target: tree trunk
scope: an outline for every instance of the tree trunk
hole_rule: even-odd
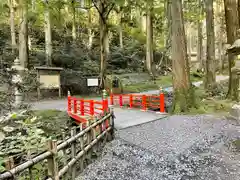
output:
[[[222,74],[224,70],[224,61],[225,57],[224,59],[225,54],[224,49],[224,30],[223,32],[224,26],[224,18],[220,18],[219,33],[218,32],[219,36],[218,48],[219,56],[219,62],[218,64],[219,68],[219,72]],[[218,16],[223,14],[224,8],[222,2],[219,2],[222,4],[219,4],[219,8],[217,9],[219,9]]]
[[[31,3],[32,11],[35,11],[36,9],[36,0],[31,0]]]
[[[16,40],[15,23],[15,17],[14,4],[13,0],[9,0],[10,14],[10,23],[11,35],[11,39],[12,51],[14,55],[16,52],[17,45]]]
[[[227,43],[231,45],[233,44],[237,37],[237,31],[239,24],[237,4],[236,1],[232,0],[224,0],[225,14],[226,27],[227,35]],[[228,60],[229,76],[229,80],[228,89],[227,98],[231,98],[233,94],[233,91],[232,86],[233,88],[232,75],[231,71],[234,61],[234,57],[232,54],[228,54]]]
[[[165,47],[170,53],[171,39],[171,4],[170,0],[165,0],[164,6],[165,6],[164,10],[165,8],[166,24],[166,28],[165,43],[164,41],[165,45]]]
[[[147,8],[146,25],[146,67],[148,71],[148,72],[152,77],[153,75],[153,71],[152,67],[153,61],[153,32],[152,15],[152,10],[153,2],[151,1],[149,2],[148,3]]]
[[[99,3],[100,5],[99,9],[102,14],[99,15],[100,27],[100,45],[101,53],[100,58],[101,56],[100,73],[100,79],[101,77],[100,83],[100,87],[103,88],[104,88],[104,81],[106,73],[107,55],[107,47],[108,41],[107,43],[108,36],[107,19],[107,17],[105,17],[106,12],[104,11],[105,7],[103,6],[106,4],[102,3]]]
[[[171,4],[172,26],[172,44],[171,48],[172,52],[173,84],[174,91],[173,112],[187,112],[190,107],[195,105],[193,100],[193,91],[190,85],[190,79],[189,72],[190,74],[189,68],[189,64],[187,54],[186,36],[185,35],[184,24],[181,0],[174,0]]]
[[[88,28],[89,26],[88,31],[88,49],[90,50],[92,47],[93,42],[94,32],[92,30],[92,14],[91,7],[88,11]]]
[[[48,66],[52,66],[52,39],[51,22],[51,16],[49,8],[49,4],[48,0],[45,0],[45,10],[44,14],[45,20],[45,44],[46,62]]]
[[[19,59],[21,66],[25,68],[28,67],[29,67],[28,56],[28,20],[27,16],[28,12],[28,8],[27,1],[25,0],[19,0],[19,13],[20,17],[19,22],[20,23],[19,26],[20,27],[19,34]]]
[[[207,44],[206,63],[206,77],[205,88],[210,91],[212,91],[214,86],[216,82],[216,74],[215,65],[216,67],[215,58],[215,39],[214,28],[214,24],[213,5],[213,0],[207,0],[206,3],[206,24],[207,40]]]
[[[186,30],[187,28],[186,32],[187,36],[186,34],[187,40],[187,50],[188,54],[187,52],[188,56],[188,60],[190,64],[191,63],[192,53],[191,48],[192,50],[191,46],[192,48],[191,40],[192,36],[191,38],[192,34],[191,23],[189,22],[190,23],[187,23],[186,22],[187,26]]]
[[[122,23],[122,12],[119,12],[119,40],[120,48],[123,49],[123,36]]]
[[[72,11],[73,15],[72,26],[72,36],[73,42],[75,45],[77,37],[76,28],[76,15],[75,4],[75,0],[72,0]]]
[[[240,17],[239,19],[240,15],[240,0],[237,0],[238,4],[237,3],[238,15],[238,24],[240,27]]]
[[[202,38],[203,40],[202,32],[203,34],[202,27],[202,20],[200,17],[198,20],[197,26],[198,30],[198,34],[197,49],[197,59],[198,63],[200,63],[199,69],[201,70],[204,69],[203,54],[203,42]],[[203,15],[202,0],[198,0],[199,16],[201,17]]]

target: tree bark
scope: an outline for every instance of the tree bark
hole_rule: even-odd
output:
[[[224,0],[225,14],[226,27],[227,35],[227,43],[231,45],[233,44],[237,37],[237,29],[239,28],[239,24],[238,13],[237,5],[236,1],[232,0]],[[229,80],[228,89],[227,98],[231,98],[233,94],[233,86],[231,69],[232,69],[234,61],[234,57],[232,54],[228,54],[228,62],[229,76]]]
[[[206,63],[206,77],[205,88],[210,91],[212,91],[214,86],[216,82],[216,73],[215,66],[216,68],[215,57],[215,39],[214,28],[214,24],[213,5],[213,0],[207,0],[206,3],[206,26],[207,40],[207,44]]]
[[[103,3],[99,3],[99,11],[100,31],[100,45],[101,53],[100,58],[101,56],[100,71],[100,79],[101,77],[100,86],[102,88],[104,88],[104,80],[106,75],[106,71],[107,57],[108,59],[107,54],[108,34],[107,20],[106,13],[107,13],[106,10],[105,6],[106,4],[105,0],[104,1]]]
[[[72,13],[73,17],[72,24],[72,35],[73,43],[76,44],[77,35],[76,28],[76,15],[75,4],[75,0],[72,0]]]
[[[193,93],[191,92],[190,79],[189,73],[190,73],[189,67],[189,63],[187,55],[187,51],[186,38],[184,27],[184,24],[182,8],[182,1],[180,0],[175,0],[171,2],[172,30],[172,44],[171,48],[172,52],[173,84],[174,91],[173,112],[184,112],[188,111],[189,108],[194,105],[193,100]]]
[[[25,68],[29,67],[28,52],[28,20],[27,16],[28,12],[28,8],[27,1],[25,0],[19,0],[19,16],[20,14],[19,23],[20,23],[19,26],[20,27],[19,32],[19,59],[21,66]]]
[[[147,8],[146,25],[146,65],[148,72],[151,76],[154,76],[152,67],[153,63],[153,31],[152,16],[152,12],[153,4],[152,0],[148,2]]]
[[[200,67],[200,70],[204,69],[203,54],[203,42],[202,38],[203,40],[202,32],[203,34],[202,25],[202,20],[203,19],[199,18],[197,23],[198,33],[197,49],[197,60],[200,64],[199,69]],[[202,0],[198,0],[198,4],[199,12],[198,12],[200,17],[204,16],[203,15],[203,13]]]
[[[12,51],[15,55],[17,46],[16,39],[15,24],[15,17],[14,4],[13,0],[9,0],[10,14],[10,25],[11,35],[11,39]]]
[[[88,49],[90,50],[92,47],[93,42],[94,32],[92,30],[92,12],[91,7],[88,11],[88,28],[89,26],[88,31]],[[89,8],[90,6],[92,4],[89,4]]]
[[[119,32],[119,41],[120,47],[122,50],[124,46],[123,45],[123,37],[122,22],[122,14],[121,9],[119,13],[118,12],[119,20],[119,28],[118,26]]]
[[[45,22],[45,48],[46,58],[46,62],[48,66],[52,66],[52,38],[51,21],[51,14],[49,8],[49,4],[48,0],[45,0],[45,10],[44,14]]]
[[[167,50],[168,54],[170,54],[171,40],[171,20],[172,22],[171,17],[171,4],[170,0],[165,0],[165,8],[166,24],[166,28],[165,47]]]
[[[240,17],[240,0],[237,0],[238,4],[237,5],[238,13],[238,17]],[[238,24],[240,27],[240,18],[238,18]]]

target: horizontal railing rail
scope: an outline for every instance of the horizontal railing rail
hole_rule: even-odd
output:
[[[93,119],[92,121],[88,121],[87,126],[84,130],[81,123],[80,128],[80,132],[76,134],[76,127],[71,129],[71,137],[58,145],[56,140],[48,140],[48,150],[29,160],[1,174],[0,175],[0,180],[11,178],[13,178],[20,173],[28,169],[30,173],[33,166],[41,162],[47,158],[47,166],[48,171],[47,176],[48,179],[57,180],[65,174],[66,174],[71,167],[71,177],[73,180],[76,176],[76,162],[80,159],[80,169],[83,170],[83,162],[90,150],[93,150],[95,145],[99,143],[101,139],[109,140],[113,139],[114,135],[114,127],[113,110],[112,107],[105,116],[100,119]],[[58,152],[68,147],[71,144],[71,156],[70,161],[65,163],[64,167],[58,171],[58,161],[56,160]],[[81,141],[79,149],[77,149],[77,140]],[[108,119],[108,127],[106,127],[106,122]],[[29,176],[35,179],[31,173]],[[97,129],[101,131],[97,134]],[[99,125],[103,128],[98,128]],[[86,139],[83,138],[86,136]]]
[[[164,94],[162,93],[161,93],[158,95],[154,95],[136,94],[111,94],[110,97],[110,105],[119,105],[120,107],[127,106],[130,108],[136,107],[141,108],[141,110],[145,111],[148,109],[160,109],[158,110],[162,113],[165,113]]]

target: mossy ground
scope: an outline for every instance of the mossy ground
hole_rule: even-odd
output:
[[[41,123],[41,127],[45,132],[47,135],[48,136],[53,136],[58,135],[64,132],[64,131],[68,131],[71,127],[70,128],[71,122],[71,120],[68,115],[66,111],[54,110],[36,110],[29,113],[33,116],[36,116],[37,118],[37,122],[35,123]]]
[[[188,112],[184,113],[185,114],[189,114],[193,115],[198,114],[208,114],[225,115],[229,112],[233,104],[236,103],[236,102],[226,99],[225,98],[227,90],[227,86],[224,85],[214,96],[208,96],[210,95],[206,93],[203,86],[199,86],[201,87],[195,89],[195,98],[197,106],[198,107],[194,107],[190,108]]]
[[[172,75],[168,75],[166,76],[162,76],[157,78],[155,82],[153,81],[149,81],[127,85],[124,86],[123,89],[124,92],[129,93],[141,92],[149,90],[157,90],[161,87],[163,88],[172,86]],[[197,77],[193,75],[190,76],[192,82],[201,81],[202,79],[201,77]]]

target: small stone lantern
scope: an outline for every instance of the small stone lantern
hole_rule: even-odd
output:
[[[17,84],[22,83],[22,79],[21,74],[25,69],[26,68],[22,67],[18,58],[17,57],[14,61],[12,68],[13,69],[17,71],[17,74],[14,75],[12,79],[13,83]],[[17,106],[21,105],[21,104],[23,101],[23,97],[21,92],[20,92],[18,87],[15,87],[14,91],[15,99],[15,106]]]

